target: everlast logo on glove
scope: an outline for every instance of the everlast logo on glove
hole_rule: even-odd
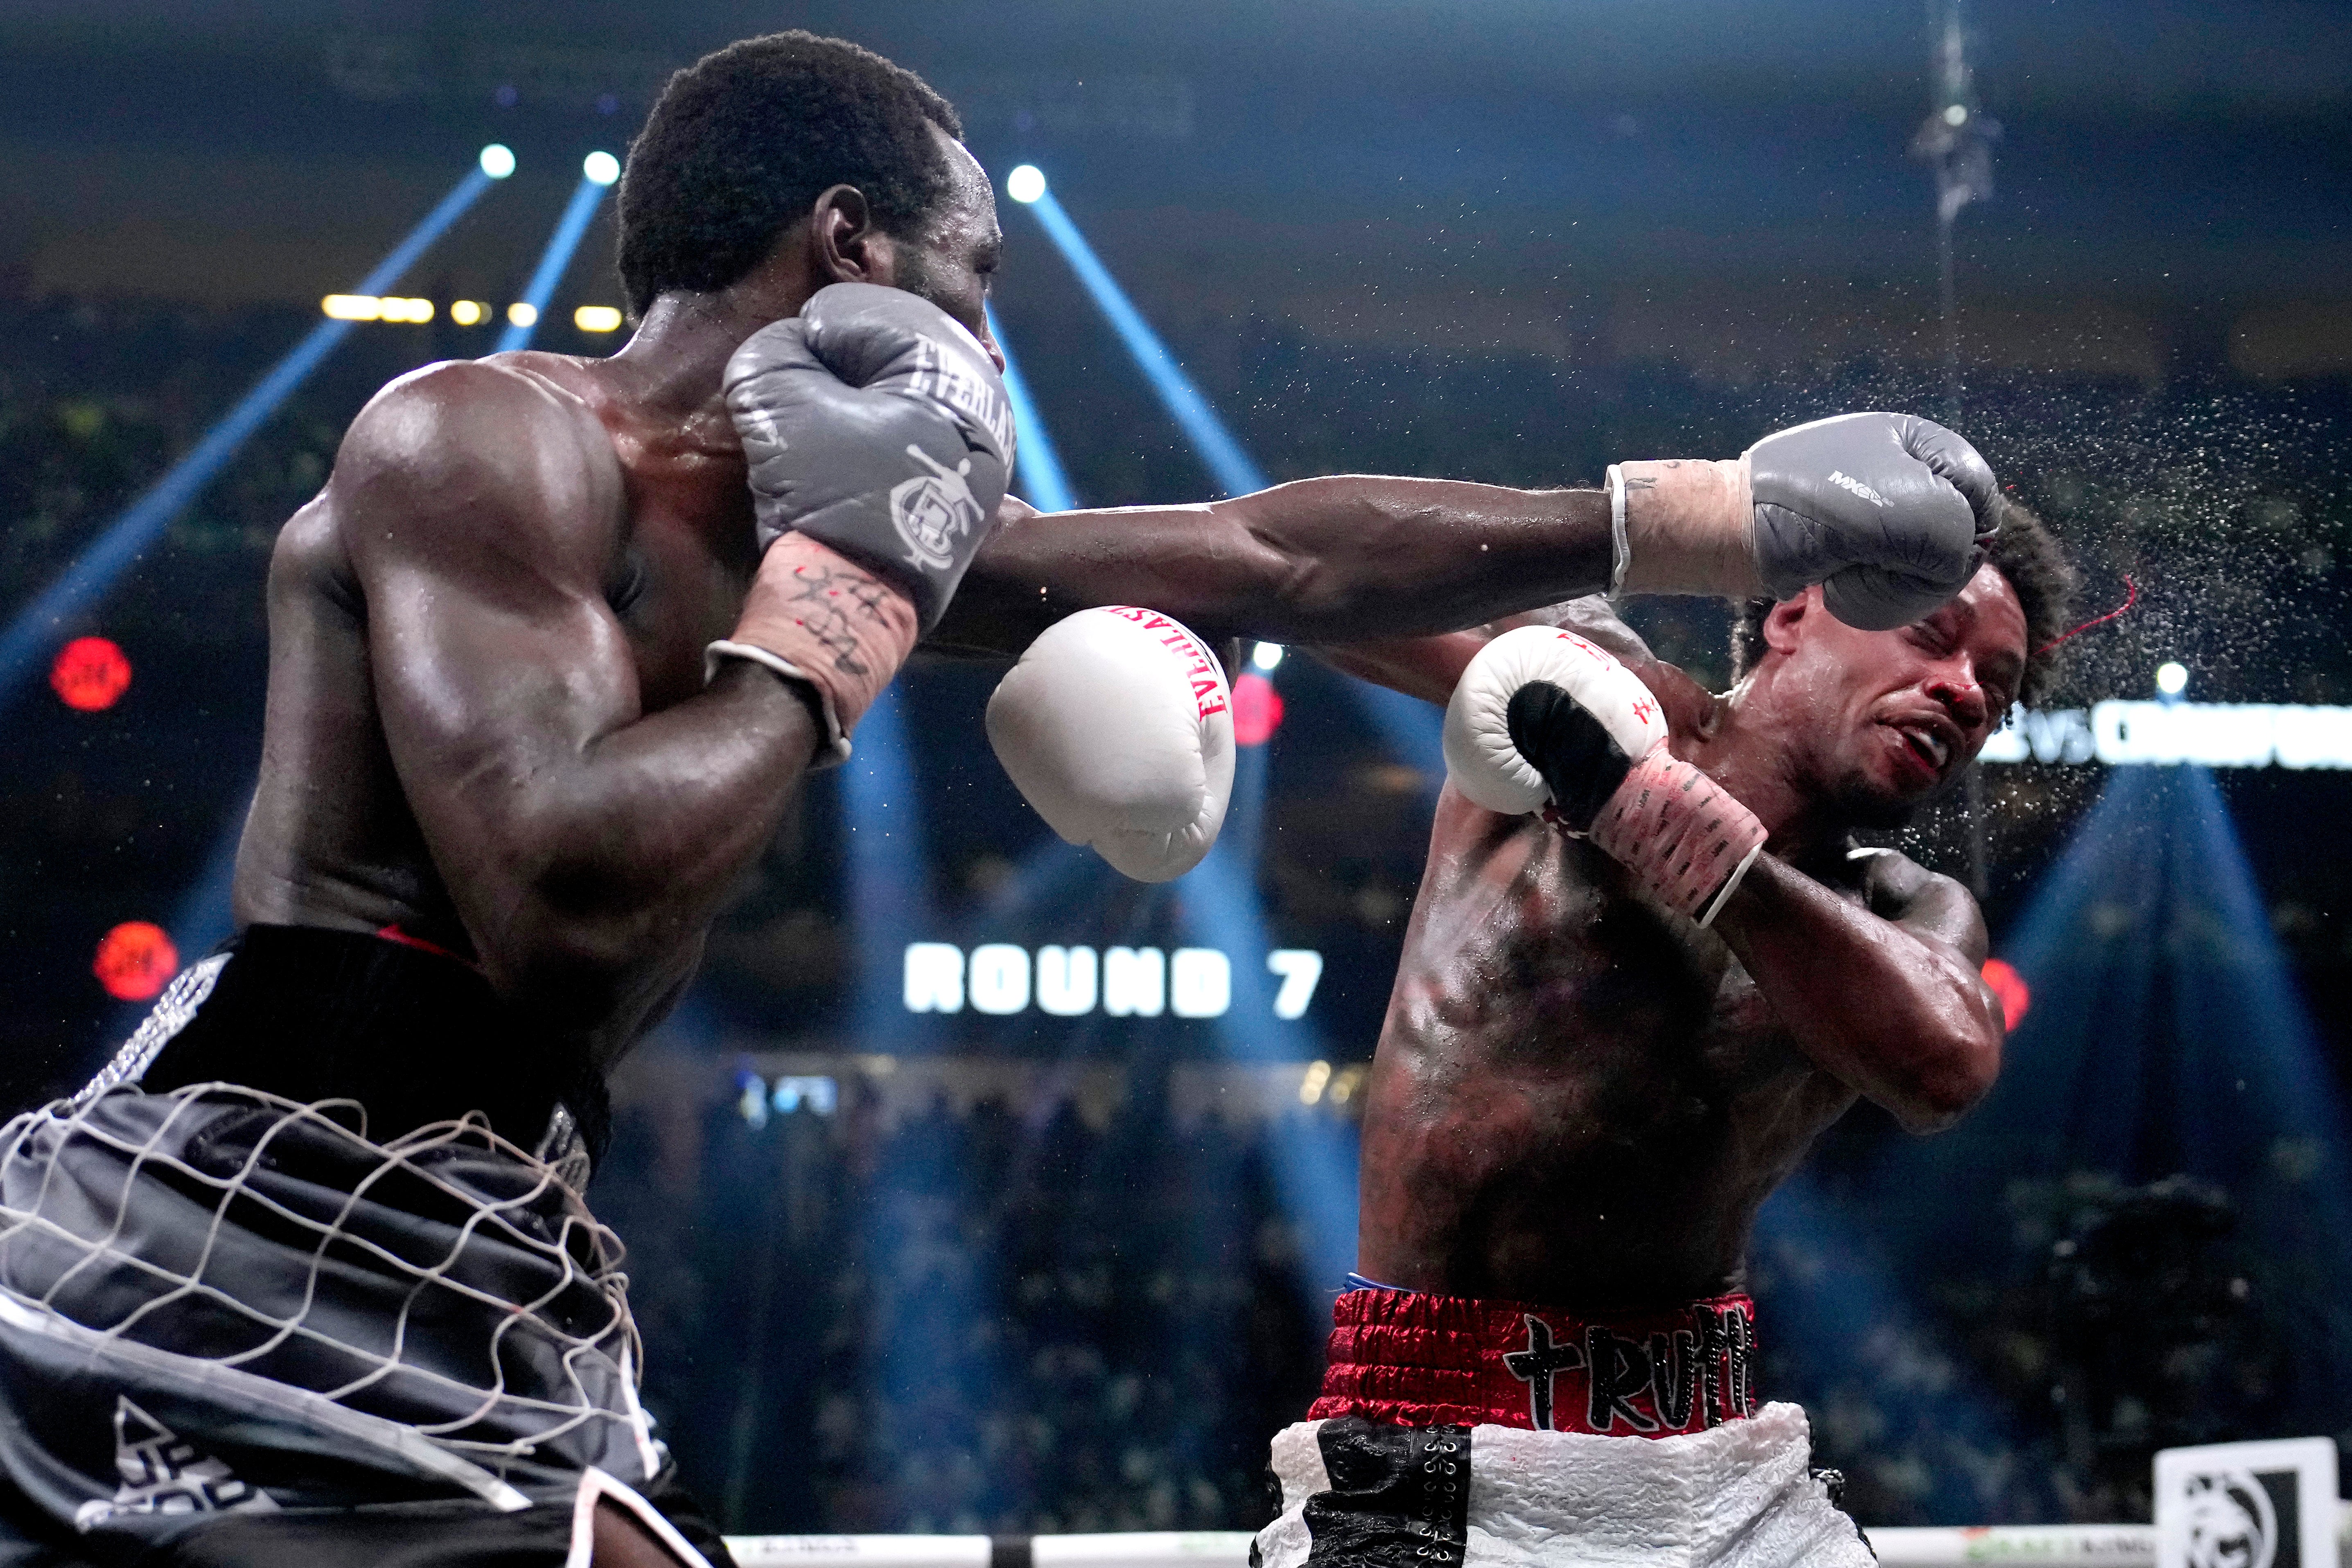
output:
[[[1230,697],[1218,663],[1205,645],[1180,623],[1151,610],[1132,606],[1108,606],[1106,613],[1136,624],[1148,632],[1155,633],[1162,645],[1186,661],[1199,718],[1204,720],[1227,710]]]
[[[987,433],[1003,454],[1009,468],[1015,446],[1015,426],[1008,398],[992,381],[974,366],[968,353],[950,353],[936,340],[925,335],[919,342],[915,370],[908,387],[915,395],[929,396],[960,413]]]
[[[951,566],[957,559],[958,540],[981,527],[987,519],[967,481],[971,464],[967,458],[951,470],[927,455],[920,447],[909,443],[906,453],[930,472],[900,482],[888,492],[892,519],[902,542],[908,547],[908,564],[936,572]]]

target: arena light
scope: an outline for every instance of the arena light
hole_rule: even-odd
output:
[[[452,303],[449,310],[450,320],[457,325],[469,327],[480,324],[489,318],[490,309],[485,302],[469,300],[458,300]]]
[[[1021,164],[1011,171],[1006,180],[1006,194],[1013,201],[1024,205],[1033,204],[1046,194],[1047,184],[1043,172],[1032,164]]]
[[[520,301],[508,309],[509,324],[497,342],[497,352],[510,352],[529,348],[538,325],[589,226],[608,186],[618,174],[618,165],[608,153],[591,153],[590,163],[599,157],[611,165],[610,178],[598,177],[605,173],[604,164],[583,165],[583,177],[574,190],[546,246]]]
[[[130,921],[114,925],[99,941],[91,970],[109,994],[121,1001],[145,1001],[157,995],[179,968],[177,949],[163,928],[146,921]]]
[[[331,318],[320,322],[164,475],[114,521],[67,571],[17,614],[0,638],[0,710],[15,698],[63,624],[103,595],[342,340],[354,323]],[[477,164],[352,290],[353,296],[380,297],[496,182]]]
[[[128,689],[132,678],[131,665],[121,648],[110,639],[95,636],[77,638],[68,643],[53,662],[50,672],[50,685],[65,706],[77,711],[94,712],[110,709]]]
[[[617,159],[610,153],[600,150],[590,153],[583,160],[583,170],[584,179],[601,187],[613,185],[620,177],[621,166]]]
[[[1258,671],[1269,675],[1280,666],[1286,653],[1282,644],[1268,642],[1259,642],[1255,647],[1250,660],[1251,666]]]
[[[616,331],[624,324],[625,315],[619,309],[608,306],[584,305],[575,309],[573,321],[576,328],[584,332],[602,334]]]
[[[369,295],[329,294],[321,300],[321,312],[331,320],[350,321],[371,321],[379,319],[381,301],[377,297]]]
[[[2183,665],[2174,661],[2167,661],[2158,666],[2154,681],[2158,691],[2166,696],[2178,696],[2185,691],[2189,679],[2189,672]]]
[[[983,306],[992,334],[1004,361],[1003,383],[1013,409],[1017,434],[1015,463],[1017,479],[1030,502],[1047,513],[1073,510],[1077,503],[1046,426],[992,310]]]
[[[1281,694],[1264,675],[1253,670],[1243,673],[1232,683],[1233,716],[1236,744],[1243,747],[1258,747],[1269,742],[1283,721],[1286,705]]]
[[[480,172],[491,180],[502,180],[513,174],[517,163],[515,155],[506,145],[494,142],[482,147],[478,160]]]
[[[1114,279],[1050,191],[1045,189],[1041,174],[1037,195],[1028,205],[1130,353],[1167,410],[1182,429],[1220,487],[1233,495],[1265,489],[1268,482]]]

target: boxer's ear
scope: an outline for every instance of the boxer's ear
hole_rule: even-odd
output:
[[[866,282],[891,286],[895,284],[895,258],[891,243],[876,224],[866,197],[854,185],[836,184],[821,193],[813,207],[809,234],[818,287],[835,282]]]
[[[1818,586],[1808,586],[1798,595],[1776,603],[1765,617],[1762,629],[1768,649],[1787,654],[1793,649],[1803,634],[1807,618],[1822,613]]]

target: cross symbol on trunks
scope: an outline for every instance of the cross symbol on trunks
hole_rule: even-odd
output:
[[[1555,1430],[1553,1424],[1553,1379],[1558,1371],[1580,1369],[1586,1363],[1582,1350],[1575,1342],[1555,1343],[1549,1326],[1534,1314],[1522,1314],[1529,1337],[1527,1350],[1507,1352],[1502,1359],[1507,1371],[1530,1385],[1531,1424],[1538,1430]]]

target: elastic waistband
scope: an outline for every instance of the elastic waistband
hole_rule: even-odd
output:
[[[1747,1417],[1756,1410],[1754,1362],[1757,1345],[1753,1300],[1743,1295],[1719,1297],[1654,1313],[1594,1318],[1531,1304],[1372,1288],[1351,1290],[1336,1299],[1325,1382],[1308,1419],[1353,1415],[1412,1426],[1490,1425],[1606,1435],[1672,1436]]]

